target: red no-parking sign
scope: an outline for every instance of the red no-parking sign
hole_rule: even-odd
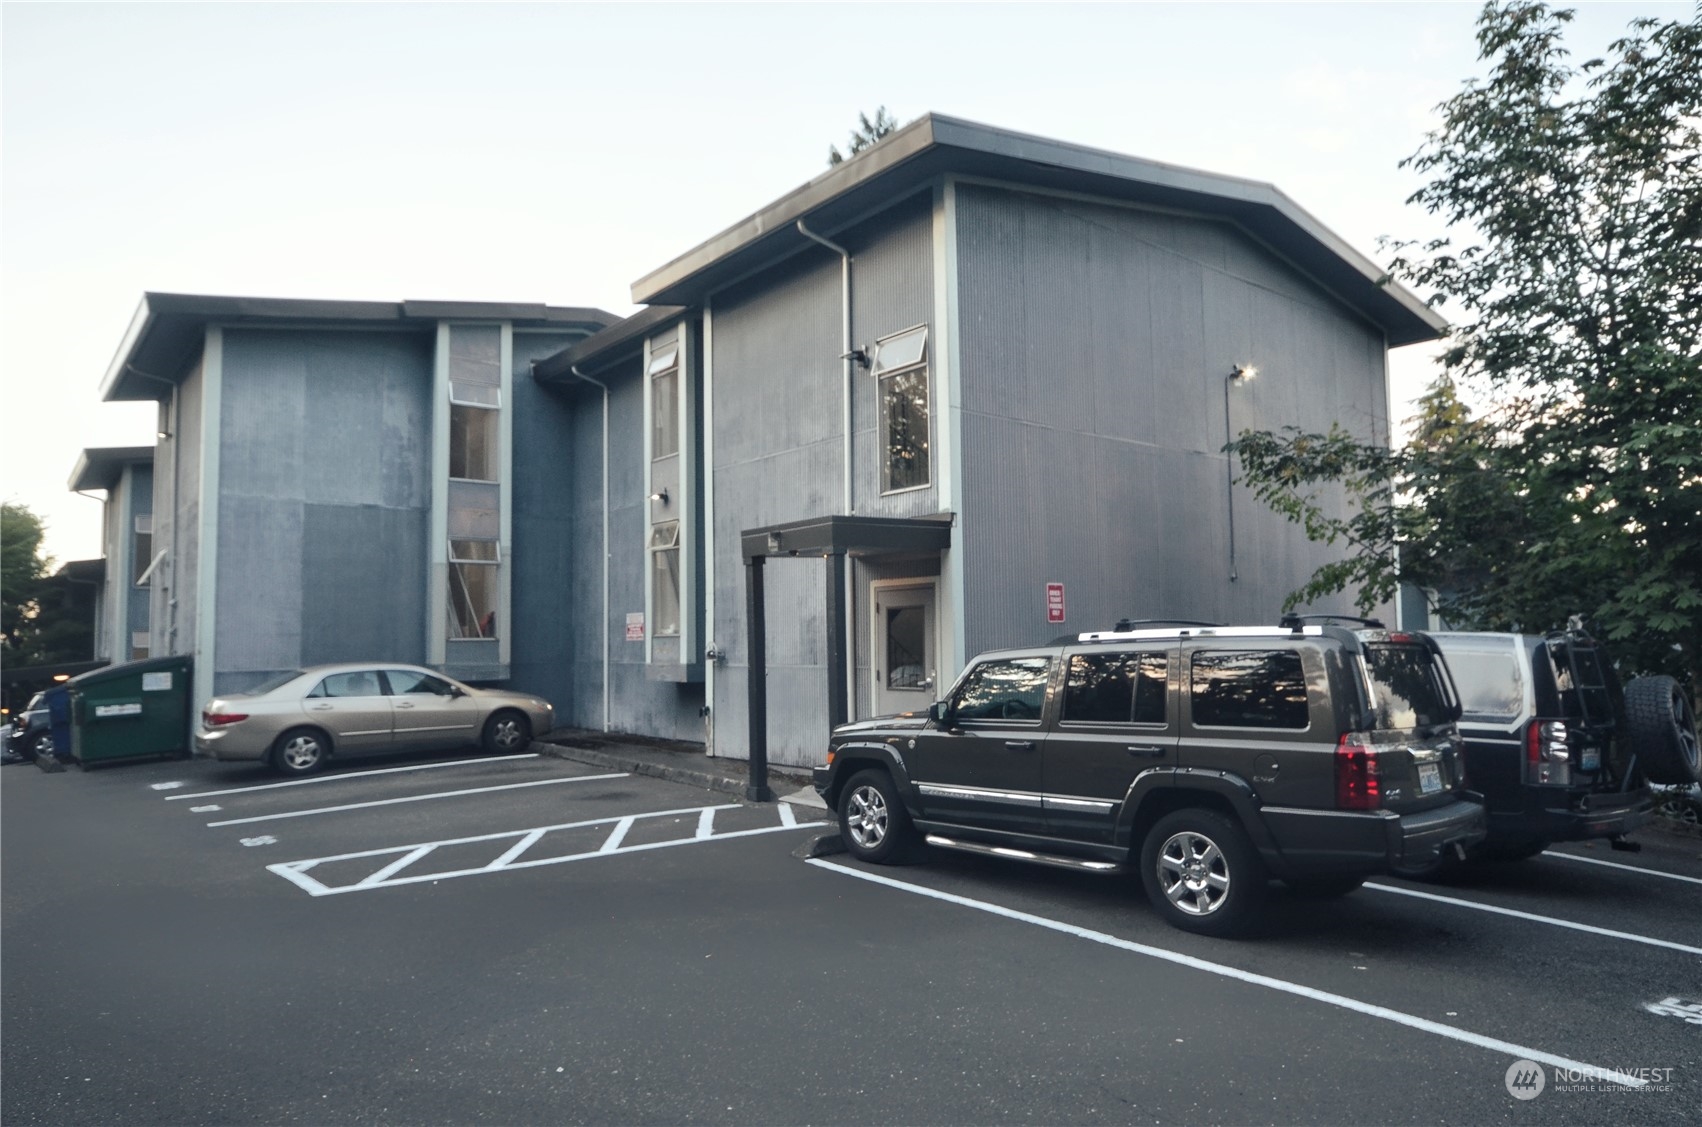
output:
[[[1046,584],[1046,597],[1047,621],[1051,624],[1058,624],[1066,621],[1065,587],[1063,583],[1054,582]]]

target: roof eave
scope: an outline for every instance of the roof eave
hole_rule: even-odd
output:
[[[1387,280],[1386,273],[1271,184],[1197,170],[929,114],[637,281],[632,288],[636,303],[700,304],[715,288],[781,260],[812,244],[795,228],[800,220],[829,236],[839,225],[919,190],[933,178],[953,174],[989,177],[1191,211],[1236,223],[1314,276],[1381,329],[1391,346],[1437,339],[1448,324],[1413,293]]]

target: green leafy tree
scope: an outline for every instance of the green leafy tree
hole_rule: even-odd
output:
[[[897,122],[883,105],[878,107],[873,119],[859,112],[859,127],[849,135],[848,151],[842,155],[837,146],[830,145],[828,163],[831,168],[860,153],[898,129]]]
[[[41,519],[27,506],[9,501],[0,506],[0,659],[8,666],[34,664],[33,640],[39,608],[38,600],[53,563],[41,550],[44,529]]]
[[[1424,292],[1455,322],[1442,356],[1444,374],[1422,403],[1411,444],[1394,452],[1358,444],[1342,431],[1244,434],[1229,446],[1242,460],[1243,482],[1316,539],[1342,545],[1350,555],[1319,570],[1291,604],[1355,587],[1366,609],[1391,596],[1399,576],[1440,592],[1438,609],[1450,623],[1481,628],[1547,631],[1579,613],[1620,652],[1630,670],[1671,672],[1702,686],[1702,287],[1702,9],[1688,21],[1636,20],[1604,57],[1574,65],[1561,40],[1572,13],[1525,0],[1484,7],[1476,36],[1489,72],[1440,106],[1441,125],[1405,164],[1430,178],[1409,200],[1446,221],[1448,235],[1425,243],[1394,242],[1391,275]],[[1355,510],[1347,517],[1327,502],[1345,489]]]

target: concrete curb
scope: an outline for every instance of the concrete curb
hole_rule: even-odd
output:
[[[614,753],[571,745],[534,742],[529,750],[555,757],[599,767],[659,778],[668,781],[743,797],[747,784],[746,779],[735,779],[705,771],[700,771],[667,764],[659,764]],[[770,788],[775,790],[774,781],[790,781],[791,777],[771,772]]]

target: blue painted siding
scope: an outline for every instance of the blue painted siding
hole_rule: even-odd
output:
[[[426,564],[430,495],[433,338],[427,333],[251,330],[225,329],[220,433],[221,461],[215,691],[234,691],[280,670],[327,661],[362,660],[423,661],[426,655]]]

